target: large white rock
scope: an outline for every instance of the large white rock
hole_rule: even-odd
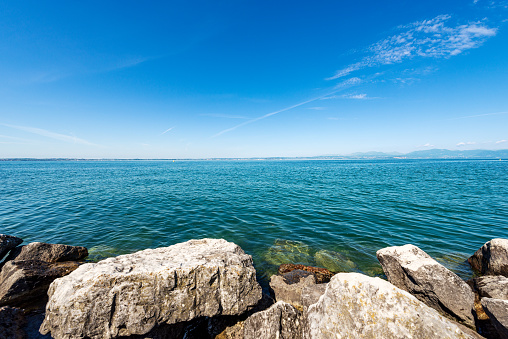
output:
[[[306,338],[382,338],[386,339],[395,338],[440,338],[475,338],[474,334],[470,335],[465,333],[458,325],[440,315],[437,311],[427,306],[410,294],[379,278],[373,278],[357,273],[339,273],[334,276],[328,284],[326,291],[319,301],[308,308]]]
[[[49,298],[46,308],[46,315],[40,331],[44,334],[51,332],[53,338],[112,338],[120,336],[143,335],[159,324],[173,324],[194,319],[201,316],[234,315],[240,314],[258,302],[261,297],[261,288],[256,281],[256,275],[251,256],[246,254],[239,246],[221,239],[194,240],[164,248],[150,249],[127,255],[106,259],[98,263],[84,264],[68,276],[55,280],[51,285],[48,292]]]
[[[390,283],[412,294],[427,305],[468,325],[474,328],[474,319],[472,311],[474,306],[474,293],[467,283],[455,274],[440,264],[419,248],[409,244],[409,245],[389,247],[379,250],[376,254]]]

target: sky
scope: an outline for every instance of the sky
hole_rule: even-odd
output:
[[[420,1],[192,1],[145,2],[135,1],[0,1],[0,158],[215,158],[284,157],[338,155],[369,151],[402,152],[438,148],[455,149],[508,149],[508,0]]]

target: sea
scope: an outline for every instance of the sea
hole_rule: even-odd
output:
[[[209,238],[222,238],[235,243],[252,256],[261,283],[264,287],[281,263],[293,263],[323,267],[335,271],[361,272],[371,276],[384,276],[376,257],[376,251],[385,247],[414,244],[463,278],[468,280],[473,274],[466,259],[491,238],[508,237],[508,161],[490,160],[394,160],[322,160],[108,161],[0,161],[0,232],[24,238],[24,244],[36,241],[86,246],[90,254],[87,260],[92,262],[149,248],[168,246],[192,239]]]

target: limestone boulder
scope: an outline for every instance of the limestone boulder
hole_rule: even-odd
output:
[[[7,305],[28,308],[44,307],[47,297],[46,292],[53,280],[63,276],[75,270],[79,265],[75,262],[51,263],[35,260],[26,260],[24,261],[8,261],[3,267],[0,273],[0,306]]]
[[[379,278],[373,278],[357,273],[338,273],[330,280],[324,294],[317,303],[308,307],[305,334],[307,338],[382,338],[386,339],[397,338],[479,338],[473,334],[461,329],[459,325],[443,317],[435,310],[426,305],[407,292],[398,288],[386,281]]]
[[[144,335],[157,325],[174,324],[192,320],[198,317],[211,317],[219,315],[237,315],[243,313],[258,302],[262,295],[261,288],[257,282],[251,256],[246,254],[239,246],[221,239],[203,239],[190,241],[165,248],[151,249],[83,265],[67,276],[54,281],[49,288],[45,319],[41,327],[41,333],[45,334],[50,332],[54,338],[111,338],[133,335]]]
[[[53,244],[38,242],[34,242],[27,245],[15,248],[5,260],[15,260],[19,261],[30,260],[37,260],[49,262],[79,261],[82,260],[88,256],[87,248],[79,246],[72,246],[60,244]]]
[[[419,248],[413,245],[405,245],[385,248],[378,251],[377,256],[390,283],[410,293],[429,306],[469,326],[474,327],[474,318],[473,314],[474,302],[474,293],[468,284],[455,274],[440,264]]]
[[[23,242],[24,241],[20,238],[8,235],[2,234],[0,234],[0,260],[11,250]]]
[[[501,299],[508,300],[508,278],[503,276],[489,276],[487,275],[474,279],[474,285],[478,292],[481,297],[485,297],[497,299]]]
[[[302,313],[289,304],[282,301],[279,301],[266,310],[255,313],[250,316],[244,321],[239,322],[235,325],[226,329],[221,333],[214,338],[216,339],[261,339],[268,338],[291,339],[303,339],[303,330]]]
[[[283,301],[292,305],[301,311],[308,307],[312,304],[317,302],[319,298],[324,292],[326,288],[326,284],[316,284],[314,276],[312,275],[306,277],[302,277],[299,281],[291,284],[288,284],[286,279],[282,276],[276,275],[272,276],[269,284],[274,293],[276,302]]]
[[[468,261],[473,269],[485,275],[502,275],[508,277],[508,239],[497,238],[487,242],[468,259]]]
[[[500,338],[508,338],[508,300],[504,300],[488,298],[482,298],[481,301],[483,308],[488,315]]]

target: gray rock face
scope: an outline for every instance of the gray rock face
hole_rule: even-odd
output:
[[[43,305],[47,299],[46,292],[53,280],[69,273],[77,268],[78,264],[74,262],[52,263],[34,260],[28,260],[26,261],[8,261],[3,267],[0,273],[0,306],[7,305],[31,308]]]
[[[474,283],[477,290],[480,296],[483,297],[508,300],[508,278],[503,276],[482,276],[474,279]]]
[[[398,338],[472,338],[454,323],[439,315],[437,311],[427,306],[408,293],[379,278],[373,278],[357,273],[339,273],[334,276],[328,284],[326,291],[316,304],[310,306],[307,312],[306,338],[381,338],[385,339]]]
[[[288,284],[284,278],[284,277],[276,275],[272,276],[270,282],[270,286],[274,292],[276,301],[283,301],[292,305],[301,311],[305,308],[317,302],[320,296],[324,293],[327,284],[316,284],[314,276],[311,274],[310,276],[302,277],[298,283]]]
[[[491,321],[498,333],[500,337],[504,339],[508,337],[508,300],[504,300],[488,298],[482,298],[481,301],[482,306],[489,317]]]
[[[24,260],[37,260],[49,262],[79,261],[87,257],[89,253],[85,247],[77,246],[72,246],[60,244],[51,244],[38,242],[34,242],[27,245],[19,247],[11,251],[6,260],[15,260],[19,261]]]
[[[40,330],[44,334],[50,332],[54,338],[110,338],[148,333],[155,326],[161,324],[173,324],[204,316],[210,317],[218,315],[235,315],[243,313],[261,299],[261,288],[257,282],[251,256],[247,255],[239,246],[221,239],[204,239],[190,241],[165,248],[151,249],[107,259],[97,263],[84,264],[68,276],[55,280],[51,285],[48,292],[49,298],[46,308],[46,316]]]
[[[0,338],[17,339],[26,339],[26,334],[23,329],[23,327],[26,322],[21,309],[5,306],[0,308]]]
[[[3,234],[0,234],[0,260],[12,249],[14,248],[23,242],[23,240],[17,237],[7,235]]]
[[[266,310],[255,313],[249,317],[244,321],[240,322],[233,326],[228,328],[214,338],[216,339],[260,339],[269,338],[292,339],[303,339],[303,332],[302,313],[289,304],[282,301],[279,301]]]
[[[433,259],[426,253],[414,245],[405,245],[385,248],[378,251],[377,256],[389,281],[396,286],[412,294],[427,305],[445,314],[447,314],[469,326],[474,327],[474,319],[472,311],[474,306],[474,294],[471,288],[458,276]]]
[[[468,261],[473,269],[480,272],[485,275],[502,275],[508,277],[508,239],[494,239],[486,243],[469,258]]]

